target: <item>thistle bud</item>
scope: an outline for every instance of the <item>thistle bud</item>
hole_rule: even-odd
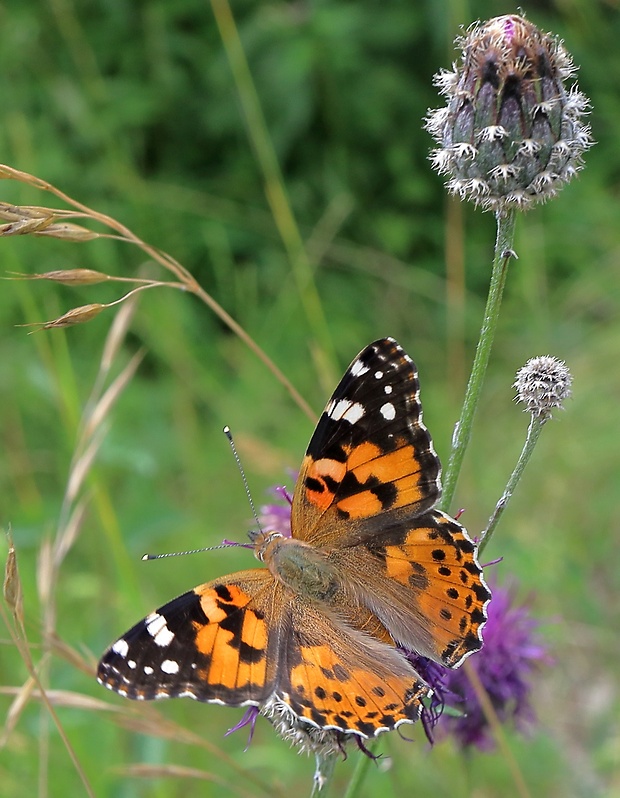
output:
[[[473,25],[465,36],[457,40],[462,49],[461,63],[435,77],[435,81],[448,102],[448,106],[429,113],[426,126],[440,147],[431,153],[431,162],[439,173],[449,175],[448,190],[487,209],[502,211],[512,207],[524,209],[551,197],[581,169],[583,152],[592,145],[589,127],[581,121],[589,106],[588,100],[574,85],[568,89],[564,83],[576,74],[571,57],[556,37],[543,33],[521,16],[506,15]]]
[[[517,373],[514,386],[517,390],[516,400],[526,405],[525,410],[537,418],[548,419],[551,415],[551,410],[555,408],[563,409],[563,403],[571,394],[572,375],[564,362],[552,356],[540,356],[529,359]]]

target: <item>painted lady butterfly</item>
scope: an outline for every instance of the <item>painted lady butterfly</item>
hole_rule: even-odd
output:
[[[461,524],[434,507],[441,493],[440,463],[422,419],[417,371],[413,362],[393,339],[384,339],[367,346],[353,361],[322,414],[302,463],[292,502],[291,538],[267,529],[252,535],[255,555],[266,567],[238,572],[201,585],[166,604],[142,620],[109,648],[99,664],[98,681],[130,699],[149,699],[182,696],[228,705],[284,709],[297,724],[315,730],[335,730],[365,738],[416,720],[429,690],[399,648],[413,651],[454,669],[481,646],[489,594],[476,555],[476,547]]]

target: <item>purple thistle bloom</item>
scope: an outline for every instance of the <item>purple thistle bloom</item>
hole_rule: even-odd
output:
[[[284,486],[277,486],[269,490],[280,503],[269,503],[260,507],[259,520],[263,529],[267,531],[275,531],[280,533],[286,537],[291,537],[291,511],[292,497]]]
[[[488,607],[488,620],[484,630],[484,647],[469,659],[487,693],[501,723],[512,722],[517,730],[525,734],[535,721],[535,713],[531,703],[532,678],[539,667],[551,661],[546,648],[536,633],[538,621],[531,617],[528,605],[514,605],[514,591],[493,585],[493,598]],[[486,752],[494,747],[493,735],[480,703],[464,669],[450,670],[415,655],[408,655],[412,664],[435,691],[429,706],[423,709],[422,722],[431,742],[433,726],[441,737],[452,735],[462,749],[466,750],[474,746]],[[445,706],[452,707],[462,714],[455,716],[443,711]]]

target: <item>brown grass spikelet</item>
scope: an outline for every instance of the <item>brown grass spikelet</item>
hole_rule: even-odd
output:
[[[35,322],[18,326],[35,326],[37,329],[30,332],[36,332],[42,330],[67,327],[87,322],[95,317],[110,305],[101,303],[92,303],[71,309],[66,313],[56,319],[45,322]]]
[[[94,270],[85,268],[76,268],[72,269],[56,270],[43,273],[21,274],[12,273],[7,279],[16,280],[44,280],[51,281],[70,286],[75,285],[91,285],[107,281],[113,279],[110,275]]]
[[[8,606],[19,625],[23,624],[23,591],[18,569],[16,552],[10,530],[7,533],[8,550],[3,586],[3,592],[4,598]]]
[[[0,236],[9,237],[7,236],[18,235],[39,234],[52,225],[53,217],[41,218],[23,218],[23,217],[0,226]]]
[[[43,229],[31,231],[36,235],[47,236],[74,242],[85,242],[108,236],[96,232],[76,224],[65,222],[51,224]]]

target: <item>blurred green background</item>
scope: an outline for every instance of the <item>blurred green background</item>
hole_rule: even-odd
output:
[[[8,2],[0,6],[0,161],[48,180],[80,201],[121,221],[143,239],[175,256],[276,362],[318,414],[345,366],[364,345],[383,334],[396,337],[420,367],[425,418],[445,461],[481,320],[495,233],[494,217],[449,200],[426,158],[432,141],[421,125],[427,109],[439,105],[431,76],[455,58],[451,42],[461,24],[517,10],[507,2],[252,2],[237,0],[234,11],[248,63],[314,280],[319,304],[308,310],[314,289],[296,278],[290,252],[266,200],[263,176],[211,5],[197,0]],[[474,535],[484,527],[521,449],[528,418],[512,403],[514,373],[531,355],[552,354],[566,360],[574,376],[574,398],[548,427],[485,558],[504,557],[496,572],[531,598],[555,662],[536,683],[538,723],[528,740],[508,731],[508,740],[532,796],[620,796],[619,573],[620,232],[618,195],[620,175],[620,17],[616,0],[560,0],[524,6],[532,22],[561,36],[580,67],[580,88],[592,99],[595,147],[586,157],[587,169],[556,200],[518,219],[516,250],[484,395],[453,509],[466,508],[463,520]],[[154,607],[197,584],[253,562],[247,551],[233,550],[143,565],[142,552],[177,550],[244,538],[252,517],[221,426],[232,426],[257,504],[299,464],[313,425],[256,357],[196,298],[163,289],[143,293],[113,374],[142,346],[146,359],[106,420],[107,435],[87,482],[88,512],[54,586],[57,636],[95,663],[107,644]],[[3,282],[0,303],[0,526],[12,526],[23,582],[27,630],[35,662],[40,657],[42,547],[56,532],[80,418],[95,378],[112,311],[83,326],[28,335],[18,324],[50,319],[82,303],[110,301],[122,293],[118,284],[71,289],[38,282]],[[118,726],[129,706],[61,656],[53,656],[46,677],[48,686],[105,700],[115,711],[60,707],[57,712],[96,796],[309,795],[313,761],[290,750],[263,720],[247,753],[244,733],[222,738],[240,711],[181,700],[143,708],[146,733],[174,722],[197,737],[167,739]],[[393,767],[371,767],[362,795],[504,796],[516,794],[506,759],[500,752],[463,758],[448,740],[430,751],[418,727],[412,744],[392,735],[381,740]],[[0,792],[9,796],[85,794],[63,745],[35,699],[23,711],[0,752]],[[167,276],[137,249],[108,239],[80,245],[45,238],[15,237],[0,242],[1,273],[86,267],[117,275]],[[28,673],[6,630],[0,633],[0,710],[5,716]],[[137,763],[199,769],[216,779],[143,778],[122,769]],[[58,206],[49,196],[3,180],[0,201]],[[341,794],[358,754],[339,765],[333,795]]]

